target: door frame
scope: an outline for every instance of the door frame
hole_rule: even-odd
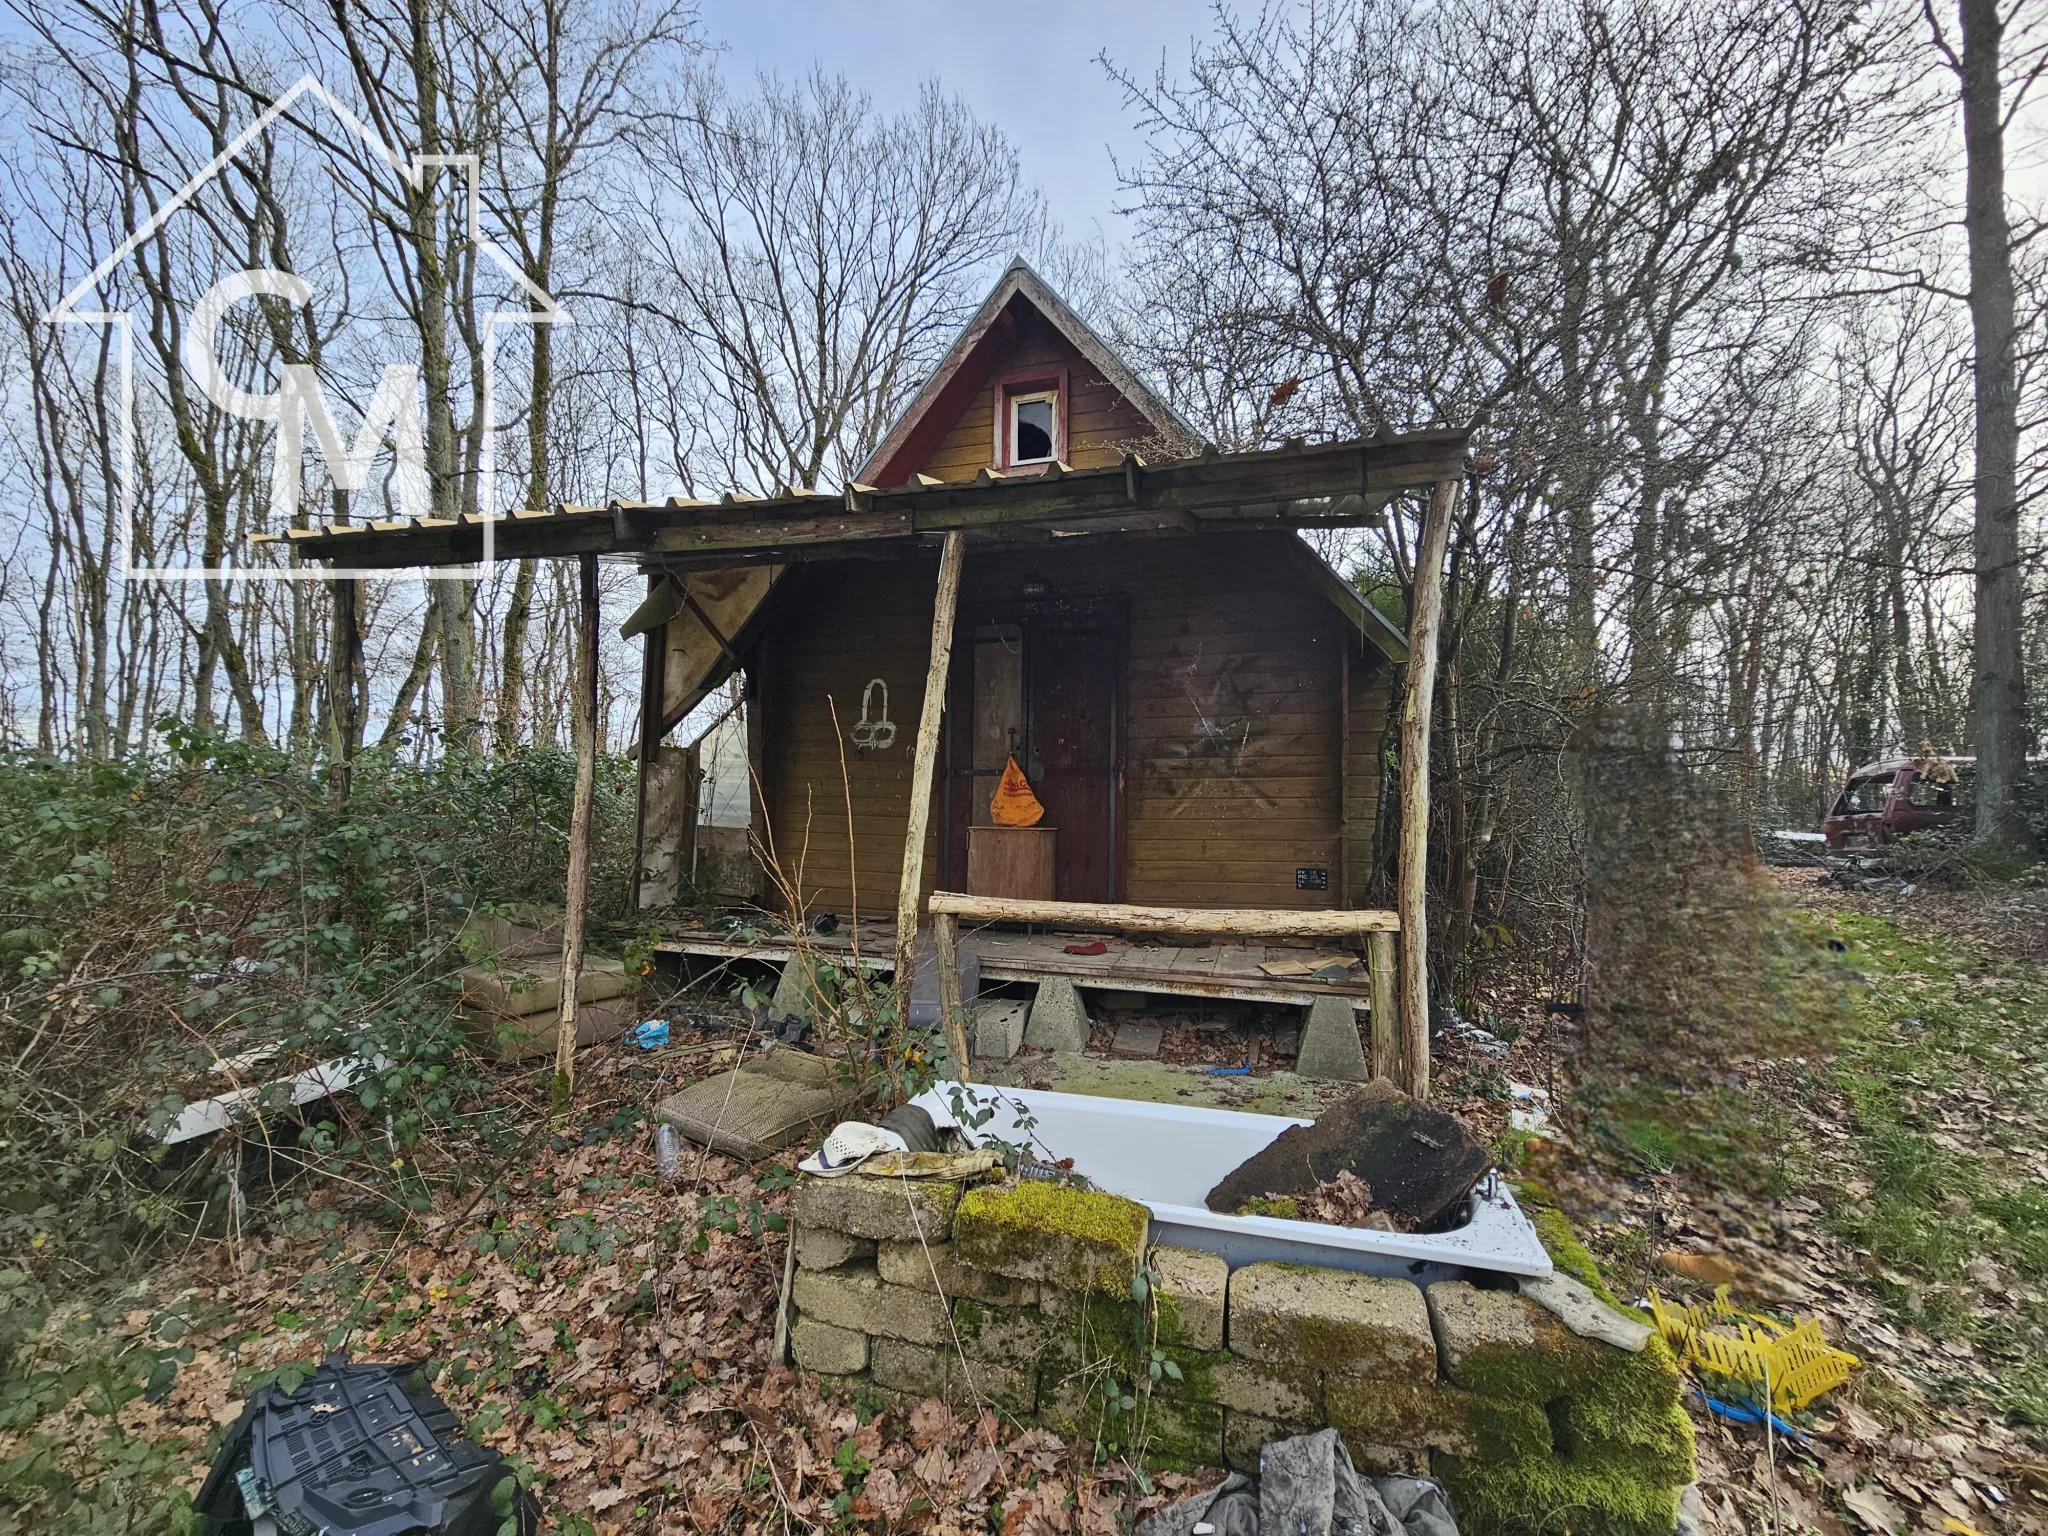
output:
[[[1126,763],[1130,606],[1128,596],[1119,594],[1015,600],[969,609],[964,605],[956,618],[953,645],[955,656],[961,653],[963,634],[971,656],[974,628],[985,625],[1017,625],[1023,634],[1022,722],[1022,766],[1029,772],[1032,750],[1032,627],[1107,628],[1118,652],[1111,668],[1113,695],[1110,713],[1110,816],[1109,901],[1119,901],[1126,886],[1125,869],[1127,844]],[[966,771],[955,766],[956,731],[972,729],[973,668],[956,668],[949,683],[946,727],[942,733],[945,757],[940,823],[940,881],[944,889],[965,891],[966,867],[955,868],[955,836],[965,828],[954,819],[973,812],[955,797],[955,782]]]

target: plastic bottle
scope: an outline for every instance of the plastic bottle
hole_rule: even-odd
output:
[[[655,1136],[655,1149],[660,1180],[665,1183],[673,1180],[677,1175],[681,1157],[681,1139],[675,1127],[663,1122],[657,1128]]]

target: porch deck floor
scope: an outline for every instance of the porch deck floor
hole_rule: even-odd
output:
[[[959,948],[979,954],[984,981],[1033,983],[1064,977],[1085,988],[1307,1006],[1320,996],[1341,996],[1366,1009],[1368,987],[1362,963],[1351,982],[1322,981],[1303,976],[1275,977],[1261,968],[1266,963],[1298,962],[1311,955],[1347,953],[1340,944],[1319,943],[1314,947],[1217,938],[1200,948],[1155,944],[1100,933],[962,928]],[[788,937],[765,935],[750,939],[704,929],[672,931],[654,948],[672,954],[781,963],[793,958],[797,950]],[[896,924],[887,919],[863,919],[859,925],[859,962],[864,969],[892,971]],[[809,935],[805,947],[851,964],[854,957],[853,936],[844,924],[832,936]],[[1102,955],[1067,954],[1066,946],[1098,938],[1106,945]]]

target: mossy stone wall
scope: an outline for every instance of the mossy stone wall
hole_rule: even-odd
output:
[[[1230,1272],[1216,1255],[1149,1245],[1146,1208],[1099,1192],[1011,1181],[964,1189],[858,1177],[807,1183],[800,1196],[792,1352],[801,1369],[905,1404],[936,1395],[1174,1467],[1223,1464],[1255,1473],[1260,1445],[1330,1424],[1338,1428],[1362,1471],[1434,1474],[1449,1488],[1464,1536],[1570,1529],[1577,1536],[1672,1536],[1679,1494],[1692,1479],[1692,1440],[1673,1359],[1659,1340],[1637,1355],[1575,1335],[1520,1292],[1451,1282],[1429,1287],[1307,1266],[1260,1264]]]

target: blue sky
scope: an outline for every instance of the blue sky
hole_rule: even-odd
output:
[[[1111,153],[1127,158],[1140,146],[1121,94],[1095,59],[1105,51],[1119,66],[1149,77],[1163,56],[1176,74],[1185,66],[1191,39],[1210,33],[1211,0],[1032,0],[1000,4],[969,0],[703,0],[702,17],[708,38],[725,46],[724,68],[730,79],[763,70],[794,76],[816,64],[845,75],[889,111],[913,101],[920,82],[933,76],[983,117],[1001,126],[1018,145],[1025,174],[1042,189],[1071,239],[1099,232],[1113,249],[1123,239]]]

